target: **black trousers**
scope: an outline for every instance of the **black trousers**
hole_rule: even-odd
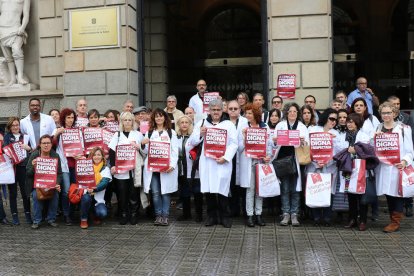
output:
[[[127,214],[125,215],[136,216],[139,209],[139,196],[140,192],[139,188],[134,187],[134,183],[132,178],[127,179],[117,179],[117,187],[119,198],[118,207],[121,215]]]
[[[207,213],[208,217],[219,219],[228,218],[230,217],[229,202],[229,198],[224,196],[220,194],[210,193],[206,193]]]
[[[349,215],[350,219],[357,221],[358,215],[359,213],[360,218],[360,222],[365,223],[367,222],[368,205],[362,204],[361,201],[362,195],[358,194],[354,194],[348,193],[347,196],[348,196],[349,208]]]

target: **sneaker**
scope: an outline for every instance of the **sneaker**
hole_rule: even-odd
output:
[[[20,225],[20,223],[19,218],[17,213],[13,213],[15,214],[12,214],[12,224],[16,226],[19,225]]]
[[[156,226],[162,225],[162,217],[161,216],[157,216],[154,222],[154,225],[158,225]]]
[[[295,213],[291,215],[291,220],[292,226],[297,227],[295,226],[300,226],[300,224],[297,217],[297,213],[296,215]]]
[[[39,228],[39,224],[37,223],[33,223],[31,226],[32,229],[38,229]]]
[[[162,217],[161,220],[161,225],[164,226],[168,226],[169,225],[169,221],[168,217]]]
[[[87,229],[88,227],[88,221],[86,220],[81,220],[80,227],[83,229]]]
[[[283,226],[287,226],[289,224],[290,220],[290,215],[289,213],[285,213],[283,214],[283,218],[280,222],[280,225]]]
[[[50,226],[56,228],[54,227],[58,227],[58,224],[57,223],[53,221],[49,221],[48,224]]]

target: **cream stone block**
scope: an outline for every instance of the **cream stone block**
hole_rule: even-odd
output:
[[[57,17],[62,17],[63,15],[63,9],[64,11],[63,5],[63,1],[65,0],[55,0],[55,12]]]
[[[125,4],[126,2],[126,0],[106,0],[106,5],[114,5]]]
[[[273,62],[289,62],[312,61],[320,61],[325,60],[327,61],[331,59],[330,45],[331,41],[328,39],[302,39],[300,40],[288,40],[272,41],[271,46],[273,53]]]
[[[135,9],[136,11],[137,7],[137,0],[127,0],[128,5],[129,5]]]
[[[85,51],[85,71],[97,70],[101,70],[122,69],[127,68],[127,53],[125,48],[118,49],[111,49],[95,50]]]
[[[139,49],[138,48],[137,36],[137,32],[133,29],[128,27],[127,32],[128,33],[127,38],[128,42],[127,42],[129,47],[135,50]]]
[[[160,34],[166,33],[166,22],[165,18],[159,17],[155,18],[151,18],[150,21],[150,32],[153,33],[162,33]]]
[[[57,88],[59,91],[63,91],[63,84],[64,86],[63,81],[63,77],[57,77]]]
[[[48,99],[44,99],[42,106],[43,110],[44,113],[48,113],[51,109],[59,109],[60,111],[61,106],[60,101],[61,103],[61,99],[59,98],[46,98]]]
[[[138,87],[138,80],[139,76],[137,72],[129,70],[129,93],[132,95],[137,95],[139,94]]]
[[[39,53],[40,57],[52,57],[56,56],[56,47],[55,38],[43,38],[39,39]]]
[[[168,88],[167,84],[164,84],[160,83],[158,84],[152,84],[152,91],[153,91],[151,100],[154,101],[161,101],[165,103],[166,96],[167,94]]]
[[[40,19],[45,18],[55,17],[55,1],[53,0],[37,0],[39,1],[38,5],[41,7],[38,11],[38,15]]]
[[[151,50],[165,50],[166,48],[166,36],[162,34],[153,34],[155,35],[151,35]]]
[[[166,14],[166,7],[163,1],[161,0],[152,0],[150,3],[149,7],[150,9],[150,16],[153,17],[164,17]]]
[[[63,26],[64,30],[69,30],[69,21],[70,15],[68,14],[70,14],[68,10],[67,10],[63,12]]]
[[[99,72],[86,72],[66,73],[64,77],[64,90],[65,96],[72,95],[82,96],[87,95],[93,94],[98,95],[102,95],[106,93],[106,74],[104,70]]]
[[[330,11],[330,0],[272,0],[270,2],[271,7],[270,10],[271,13],[270,16],[285,16],[297,15],[320,14],[328,14]]]
[[[57,89],[57,78],[55,77],[41,77],[40,80],[40,89],[43,90],[48,91],[52,91]]]
[[[76,72],[83,71],[84,69],[84,52],[82,51],[73,51],[69,52],[65,52],[64,57],[64,67],[65,72]]]
[[[112,71],[109,71],[106,73],[107,91],[108,94],[127,94],[128,92],[128,70],[116,70]]]
[[[295,17],[288,17],[284,18],[272,18],[271,21],[271,39],[297,39],[299,36],[299,18]]]
[[[127,24],[131,27],[136,30],[137,28],[137,16],[136,12],[132,7],[128,6],[126,6],[127,10]]]
[[[153,66],[167,66],[167,56],[165,51],[152,51],[150,52],[151,64]]]
[[[56,37],[56,55],[59,56],[63,56],[64,51],[63,47],[64,49],[64,44],[63,39],[62,37],[58,37],[57,39]]]
[[[162,67],[153,67],[152,70],[152,82],[155,83],[163,83],[167,82],[167,79],[166,68]]]
[[[310,38],[325,37],[329,37],[331,36],[330,31],[331,21],[331,17],[327,15],[322,15],[324,16],[309,16],[301,17],[300,20],[300,34],[301,38]]]
[[[3,118],[8,118],[12,116],[19,116],[18,112],[19,110],[19,106],[20,106],[19,102],[15,102],[3,101],[3,98],[2,101],[0,103],[0,117]],[[26,116],[28,114],[26,113],[22,113]]]
[[[129,49],[128,50],[128,55],[129,69],[136,71],[138,71],[138,61],[137,52],[135,50]]]
[[[127,23],[127,18],[126,13],[127,7],[125,6],[121,6],[120,9],[120,18],[121,26],[125,26]]]
[[[64,51],[69,51],[70,47],[69,42],[70,44],[69,39],[69,33],[68,31],[64,31],[63,34],[63,45]]]
[[[126,32],[127,34],[127,28],[126,26],[122,26],[121,29],[120,39],[121,41],[121,47],[127,47],[127,37],[128,39]]]
[[[130,95],[124,94],[126,95],[118,95],[115,97],[112,95],[91,96],[87,96],[86,99],[88,101],[90,109],[91,108],[95,108],[102,113],[109,109],[114,109],[121,110],[124,102],[128,99],[130,99]],[[131,100],[136,101],[136,98]]]
[[[303,86],[304,88],[315,87],[330,87],[330,80],[331,72],[330,74],[331,62],[316,62],[314,63],[302,63],[302,74]]]
[[[64,67],[63,62],[63,58],[61,57],[50,57],[46,58],[40,58],[40,76],[44,77],[51,76],[62,76]]]
[[[64,5],[64,9],[71,9],[78,8],[91,7],[104,6],[105,2],[105,0],[65,0],[63,1]]]
[[[280,74],[296,74],[296,87],[301,87],[301,78],[300,63],[279,63],[277,64],[273,64],[272,66],[273,71],[272,69],[273,74],[272,77],[273,83],[275,87],[273,88],[276,88],[277,84],[277,79]]]
[[[40,19],[39,22],[39,37],[43,38],[44,37],[58,37],[62,35],[63,29],[63,22],[62,18],[48,18],[46,19]]]

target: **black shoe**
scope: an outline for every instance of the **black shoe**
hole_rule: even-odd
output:
[[[13,226],[11,225],[13,224],[9,222],[7,218],[4,218],[0,220],[0,224],[5,225]]]
[[[326,227],[330,227],[331,226],[331,222],[329,221],[324,221],[324,226]]]
[[[195,222],[199,223],[203,221],[203,216],[201,215],[196,215]]]
[[[413,215],[413,208],[414,207],[410,206],[406,208],[406,217],[412,217]]]
[[[255,226],[254,217],[252,216],[248,216],[247,218],[246,225],[249,227],[253,227]]]
[[[137,215],[133,215],[132,217],[131,215],[130,224],[132,225],[136,225],[138,223],[138,219]]]
[[[257,215],[256,218],[256,224],[260,226],[264,226],[266,225],[264,220],[263,219],[261,215]]]
[[[222,224],[224,228],[230,228],[232,227],[232,223],[231,219],[226,217],[227,218],[222,218]]]
[[[65,215],[64,220],[66,226],[71,226],[72,225],[72,221],[70,217],[71,216],[66,216]]]
[[[321,225],[321,221],[319,220],[314,220],[314,226],[318,226],[317,227]]]
[[[121,214],[119,224],[122,225],[126,225],[128,221],[128,217],[127,214]]]
[[[205,223],[205,226],[213,226],[217,224],[217,218],[212,217],[208,217]]]

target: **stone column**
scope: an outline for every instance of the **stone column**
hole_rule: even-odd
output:
[[[86,97],[90,109],[95,108],[102,112],[108,109],[114,109],[121,110],[123,102],[127,99],[132,99],[138,106],[138,75],[137,52],[137,23],[136,0],[63,0],[64,28],[64,49],[63,62],[64,66],[63,70],[64,76],[63,86],[64,98],[62,102],[62,106],[75,107],[75,102],[82,97]],[[69,11],[73,9],[104,7],[119,6],[120,10],[121,34],[121,40],[120,47],[114,48],[81,50],[71,51],[69,45]]]
[[[296,85],[296,97],[294,101],[303,106],[304,98],[309,94],[314,95],[317,99],[316,107],[319,109],[325,109],[332,98],[332,85],[333,81],[332,74],[332,41],[331,18],[331,0],[292,0],[288,1],[282,0],[272,0],[268,2],[269,50],[269,86],[272,90],[269,94],[270,99],[276,94],[277,76],[282,73],[295,73],[297,78]]]

